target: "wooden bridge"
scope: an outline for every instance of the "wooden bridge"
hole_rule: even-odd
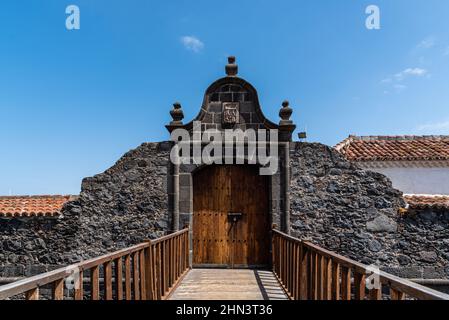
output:
[[[29,300],[48,299],[61,300],[65,299],[84,300],[162,300],[166,299],[237,300],[279,299],[302,300],[401,300],[406,299],[449,300],[449,295],[431,289],[404,279],[382,272],[373,274],[370,267],[344,257],[307,242],[299,240],[276,230],[272,230],[272,270],[228,269],[191,269],[189,261],[190,244],[188,228],[175,233],[106,255],[19,281],[0,287],[0,299],[25,299]],[[367,286],[367,280],[378,280],[377,285]]]

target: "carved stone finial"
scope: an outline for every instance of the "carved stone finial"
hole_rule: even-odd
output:
[[[292,108],[290,108],[289,103],[288,101],[284,101],[282,104],[282,108],[280,110],[279,115],[281,119],[279,125],[290,125],[293,123],[291,119],[290,121],[290,118],[293,112]]]
[[[282,104],[282,107],[279,112],[279,115],[281,119],[279,123],[279,137],[280,141],[292,141],[292,134],[295,130],[296,126],[290,118],[293,112],[292,108],[289,106],[289,102],[285,100]]]
[[[235,56],[229,56],[228,59],[228,63],[225,68],[227,76],[236,76],[238,72],[238,67],[236,63],[235,64],[236,59]]]
[[[170,125],[182,125],[182,121],[184,117],[181,104],[178,102],[177,102],[173,104],[173,108],[170,112],[170,114],[173,119],[174,120],[170,122]]]

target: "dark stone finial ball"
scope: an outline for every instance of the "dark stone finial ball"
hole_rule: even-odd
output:
[[[179,102],[175,102],[174,104],[173,102],[173,107],[176,109],[180,109],[181,108],[181,104]]]
[[[229,56],[228,59],[228,63],[232,64],[235,63],[236,59],[236,57],[234,56]]]
[[[284,108],[289,106],[289,102],[290,101],[286,100],[282,102],[282,105]]]

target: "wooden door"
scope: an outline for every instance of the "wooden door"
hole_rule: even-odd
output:
[[[193,266],[232,267],[230,268],[267,266],[269,263],[270,238],[269,233],[270,220],[268,214],[268,177],[259,175],[259,170],[258,166],[228,165],[207,166],[195,174],[193,178],[194,189],[193,240]],[[229,215],[231,213],[242,213],[241,217]]]

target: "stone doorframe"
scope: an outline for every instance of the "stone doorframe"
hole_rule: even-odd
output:
[[[169,203],[168,206],[173,223],[172,228],[175,232],[183,227],[192,225],[193,209],[193,176],[196,171],[207,165],[203,164],[199,165],[195,164],[183,164],[177,165],[170,162],[170,169],[167,178],[168,199]],[[274,144],[278,149],[278,168],[277,173],[269,177],[269,214],[272,224],[277,226],[282,231],[288,234],[290,233],[290,200],[289,196],[290,192],[290,142],[266,142],[269,144]],[[235,152],[233,161],[235,162]],[[261,165],[257,162],[256,165]]]

